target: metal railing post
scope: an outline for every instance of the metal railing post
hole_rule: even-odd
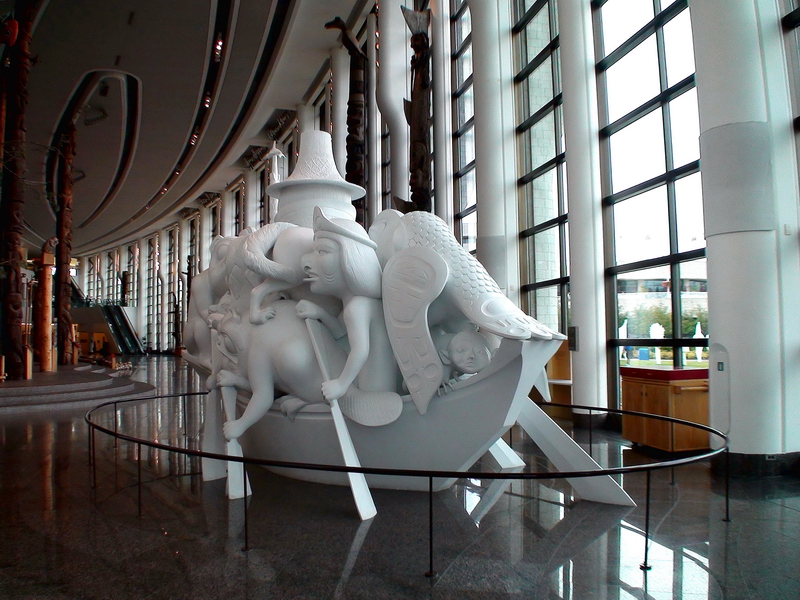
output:
[[[429,502],[429,568],[425,575],[427,577],[431,578],[436,576],[433,565],[433,476],[428,476],[429,486],[428,496]]]
[[[645,518],[645,540],[644,561],[640,565],[640,569],[647,571],[651,569],[651,567],[648,563],[649,537],[650,517],[650,507],[651,485],[651,472],[649,469],[646,473],[646,495]]]

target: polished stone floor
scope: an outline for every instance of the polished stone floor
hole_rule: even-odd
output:
[[[562,480],[514,481],[504,488],[478,478],[461,480],[450,490],[433,494],[433,577],[425,577],[430,565],[427,493],[374,490],[378,516],[361,524],[348,489],[289,480],[253,466],[248,469],[254,495],[246,502],[225,500],[224,480],[202,482],[199,459],[153,449],[97,435],[94,470],[88,463],[88,434],[82,411],[0,415],[0,599],[440,598],[685,599],[800,599],[800,480],[792,478],[736,479],[731,481],[730,522],[725,522],[724,482],[713,477],[706,463],[668,470],[652,473],[650,571],[640,570],[645,548],[645,474],[626,475],[622,484],[639,505],[632,510],[573,500],[569,486]],[[105,425],[191,448],[199,416],[198,399],[137,402],[104,419]],[[164,394],[193,391],[200,383],[177,358],[153,357],[136,362],[132,377],[152,383]],[[635,464],[654,460],[625,445],[615,434],[594,432],[592,453],[604,464]],[[533,465],[545,465],[534,444],[514,430],[513,446]],[[586,431],[572,432],[585,445]]]

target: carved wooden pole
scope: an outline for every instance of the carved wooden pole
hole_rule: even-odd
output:
[[[72,213],[73,161],[76,143],[76,131],[74,125],[71,121],[62,139],[61,148],[58,193],[57,235],[58,239],[55,302],[57,314],[57,343],[58,365],[75,363],[74,346],[72,336],[72,323],[70,311],[71,286],[70,273],[72,233]]]
[[[31,64],[29,51],[33,19],[33,7],[29,1],[18,0],[15,10],[20,14],[18,40],[9,53],[10,65],[8,71],[7,122],[6,156],[3,173],[2,206],[2,219],[4,227],[3,261],[5,265],[5,276],[3,288],[3,353],[6,359],[6,368],[9,379],[22,379],[24,375],[25,355],[22,339],[23,294],[21,270],[23,260],[22,243],[26,164],[24,151],[25,137],[25,107],[27,100],[27,85]]]
[[[55,250],[56,238],[52,238],[43,245],[38,276],[38,287],[36,293],[34,316],[35,334],[34,347],[39,356],[40,372],[50,372],[55,370],[55,364],[53,360],[52,316],[53,296],[53,277],[52,268],[55,263]]]
[[[6,118],[7,72],[3,68],[0,80],[0,169],[4,164],[5,138]],[[15,44],[18,36],[19,23],[13,19],[8,19],[0,28],[0,44],[5,44],[8,48],[12,48]],[[0,174],[0,181],[2,176]]]
[[[366,158],[365,123],[365,107],[366,91],[365,87],[366,61],[367,57],[360,47],[355,37],[340,17],[335,18],[324,26],[328,29],[338,29],[342,31],[342,41],[350,57],[350,69],[349,94],[347,112],[347,129],[346,146],[347,158],[345,168],[345,180],[362,187],[366,186],[365,162]],[[365,201],[363,197],[353,201],[356,211],[356,221],[366,228],[365,207]]]
[[[410,170],[411,210],[432,212],[431,157],[430,141],[431,115],[430,46],[428,33],[430,21],[430,10],[413,11],[401,6],[405,20],[412,34],[410,43],[413,53],[411,60],[412,83],[411,90],[411,101],[406,106],[410,130],[410,157],[409,166]]]

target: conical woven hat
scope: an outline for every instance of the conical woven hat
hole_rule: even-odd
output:
[[[313,223],[313,206],[322,206],[330,217],[355,219],[355,212],[352,201],[364,196],[366,192],[363,187],[348,182],[338,173],[333,157],[331,136],[326,131],[302,131],[299,156],[294,170],[287,179],[269,186],[266,191],[271,196],[279,199],[279,208],[275,220],[291,222],[301,226],[311,227]]]

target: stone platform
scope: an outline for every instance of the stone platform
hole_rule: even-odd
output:
[[[0,414],[26,413],[32,411],[88,408],[110,400],[121,400],[148,396],[154,392],[154,386],[130,379],[130,371],[114,370],[98,365],[85,363],[77,365],[61,366],[55,372],[34,372],[32,380],[7,381],[0,383]]]

